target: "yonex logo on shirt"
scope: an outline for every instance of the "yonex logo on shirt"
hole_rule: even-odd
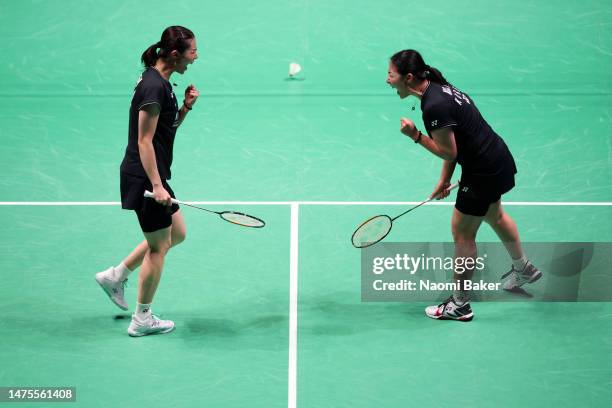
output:
[[[436,120],[435,120],[431,122],[431,126],[436,126],[438,121]]]

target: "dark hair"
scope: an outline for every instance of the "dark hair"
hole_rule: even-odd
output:
[[[144,66],[147,67],[154,66],[156,62],[159,58],[167,58],[174,49],[180,54],[184,53],[189,48],[189,44],[187,40],[195,38],[195,37],[192,31],[182,26],[170,26],[163,31],[160,41],[147,48],[142,55],[141,60]]]
[[[427,79],[433,82],[443,85],[448,84],[448,82],[439,70],[426,64],[418,51],[409,49],[395,53],[391,58],[391,61],[394,65],[399,73],[404,76],[411,72],[416,77],[423,80]]]

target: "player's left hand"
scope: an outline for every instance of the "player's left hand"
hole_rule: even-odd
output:
[[[196,101],[199,96],[199,92],[196,87],[192,84],[191,84],[186,88],[185,93],[185,97],[184,102],[188,107],[192,108]]]

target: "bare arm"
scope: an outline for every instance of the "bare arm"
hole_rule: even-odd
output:
[[[153,139],[160,112],[160,107],[156,104],[150,104],[145,106],[139,111],[138,124],[138,145],[141,161],[144,169],[152,185],[155,198],[157,202],[167,205],[171,205],[171,197],[162,185],[161,180],[157,166],[153,143]]]
[[[443,163],[440,179],[440,181],[449,182],[450,184],[450,181],[454,172],[457,163],[454,159],[453,161],[445,160]]]
[[[195,86],[192,84],[186,88],[185,93],[185,97],[184,102],[179,111],[179,127],[183,121],[196,102],[199,96],[199,92]]]
[[[452,127],[448,127],[437,129],[432,132],[432,139],[423,136],[416,128],[413,121],[402,117],[401,122],[401,132],[409,137],[435,155],[445,160],[452,161],[456,160],[457,152],[454,134]]]
[[[454,172],[456,165],[456,161],[444,160],[443,164],[440,178],[430,197],[433,197],[439,200],[447,197],[451,192],[447,189],[451,185],[450,181]]]
[[[450,193],[448,189],[456,164],[457,151],[454,133],[451,127],[440,128],[432,132],[433,138],[423,137],[422,133],[416,129],[413,121],[405,118],[401,118],[401,132],[409,137],[418,144],[420,144],[432,153],[444,160],[441,173],[440,179],[430,197],[434,197],[440,199],[447,197]]]
[[[454,133],[452,127],[446,127],[432,131],[432,139],[427,138],[423,138],[420,142],[424,147],[437,156],[447,161],[456,161],[457,151]]]

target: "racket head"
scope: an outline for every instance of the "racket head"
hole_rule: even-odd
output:
[[[377,215],[363,222],[353,233],[351,239],[352,245],[357,248],[363,248],[368,247],[377,243],[384,239],[389,233],[392,227],[392,219],[387,215]]]
[[[219,215],[222,219],[233,224],[245,227],[254,228],[261,228],[265,226],[265,222],[259,218],[246,214],[238,212],[230,211],[222,211]]]

